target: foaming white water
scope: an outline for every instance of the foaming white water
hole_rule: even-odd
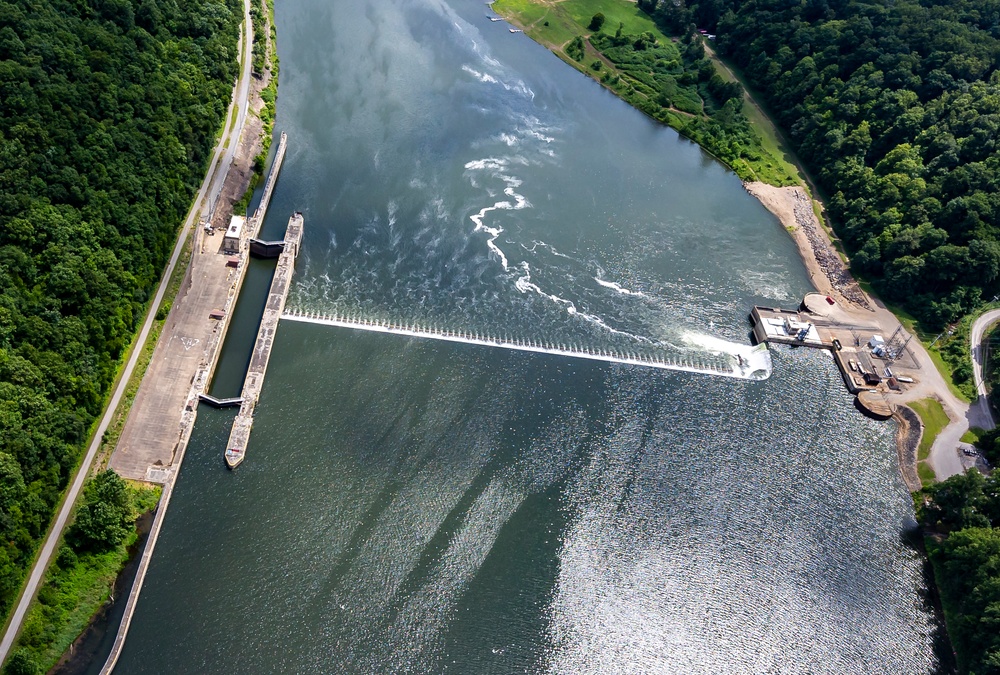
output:
[[[500,82],[496,78],[489,74],[478,71],[467,65],[463,65],[462,70],[468,73],[481,82],[495,84]]]
[[[570,256],[560,252],[552,246],[543,241],[537,240],[533,240],[530,248],[522,243],[522,248],[529,252],[534,253],[539,246],[546,249],[554,256],[564,258],[570,260],[574,259]]]
[[[755,347],[733,342],[705,334],[686,331],[680,336],[684,342],[699,350],[707,351],[711,353],[728,355],[744,361],[754,358]]]
[[[594,280],[601,286],[614,290],[620,294],[633,296],[646,297],[646,294],[639,291],[633,291],[623,287],[617,283],[604,280],[598,277],[594,277]]]
[[[474,231],[483,231],[489,234],[490,238],[487,241],[487,245],[492,252],[499,258],[505,272],[509,269],[508,259],[503,252],[496,244],[496,240],[503,231],[502,227],[490,227],[484,224],[483,220],[487,213],[500,209],[507,210],[513,208],[509,201],[500,201],[489,207],[485,207],[476,214],[469,217],[476,225]]]
[[[517,210],[531,207],[527,199],[515,190],[522,184],[521,180],[513,176],[499,173],[508,166],[511,160],[490,157],[468,162],[463,167],[468,171],[492,171],[494,175],[505,183],[504,194],[514,202],[506,200],[497,201],[491,206],[484,207],[476,214],[469,216],[475,224],[475,231],[482,231],[488,234],[487,246],[499,259],[505,272],[509,270],[509,262],[505,254],[495,242],[504,230],[499,226],[492,227],[485,224],[484,219],[488,213],[497,210]]]
[[[462,70],[471,75],[480,82],[487,84],[497,84],[505,90],[515,92],[532,99],[534,98],[534,92],[520,80],[514,84],[509,84],[488,73],[481,72],[468,65],[463,65]]]
[[[711,362],[695,355],[651,355],[607,349],[594,349],[568,344],[492,336],[473,332],[458,331],[408,324],[403,324],[297,310],[286,310],[281,318],[293,321],[467,344],[625,364],[685,372],[715,375],[747,380],[766,380],[772,372],[771,356],[765,344],[746,348],[722,362]]]
[[[522,293],[533,292],[552,301],[557,304],[564,306],[568,314],[581,318],[595,325],[612,334],[624,336],[648,344],[656,344],[651,339],[611,327],[599,316],[580,311],[572,301],[545,292],[538,286],[531,281],[530,268],[527,262],[521,262],[524,274],[515,281],[515,287]]]

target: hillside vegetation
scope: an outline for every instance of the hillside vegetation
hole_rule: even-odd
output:
[[[536,0],[498,0],[492,5],[496,11],[517,21],[531,37],[546,45],[567,62],[594,78],[627,102],[653,118],[672,127],[707,150],[746,181],[761,181],[780,186],[797,183],[794,169],[784,158],[773,142],[767,144],[745,114],[744,91],[742,85],[725,77],[708,56],[703,42],[694,31],[673,37],[658,28],[650,17],[629,0],[567,0],[557,3],[541,3]]]
[[[994,472],[993,477],[983,477],[976,469],[927,488],[923,492],[924,502],[918,510],[918,516],[931,535],[927,538],[928,548],[940,592],[949,635],[956,653],[959,672],[980,675],[994,675],[1000,672],[1000,546],[1000,474]]]
[[[698,26],[717,34],[718,50],[742,68],[749,81],[763,93],[797,151],[828,196],[828,207],[835,226],[850,251],[853,267],[874,282],[877,289],[889,299],[904,305],[926,328],[936,329],[951,323],[1000,291],[1000,154],[997,147],[1000,128],[1000,73],[996,72],[1000,48],[1000,5],[990,0],[944,2],[904,0],[888,3],[814,0],[792,3],[781,0],[703,0],[689,3],[646,0],[641,3],[662,24],[674,28]]]
[[[237,70],[237,37],[242,14],[239,0],[0,0],[0,393],[0,612],[8,611],[19,585],[108,391],[167,258],[178,227],[202,178],[217,130],[221,128]]]

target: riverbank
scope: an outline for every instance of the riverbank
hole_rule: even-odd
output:
[[[746,190],[761,202],[779,221],[795,242],[812,284],[818,291],[836,298],[845,312],[847,321],[853,319],[861,323],[877,323],[883,335],[890,336],[900,325],[900,321],[884,304],[861,289],[835,247],[829,232],[819,221],[812,200],[802,187],[776,187],[760,183],[745,183]],[[893,395],[892,402],[899,406],[924,399],[936,399],[951,423],[938,432],[925,456],[917,458],[908,445],[909,433],[897,434],[897,448],[901,461],[914,455],[914,463],[900,464],[901,473],[911,491],[920,488],[911,478],[916,474],[925,485],[930,477],[928,468],[939,481],[965,470],[958,449],[958,440],[969,428],[969,405],[955,396],[933,359],[919,340],[911,340],[907,347],[919,365],[919,380]],[[918,411],[912,411],[915,418],[920,419]],[[927,424],[921,420],[921,430]]]
[[[110,404],[105,424],[96,443],[102,443],[97,465],[104,466],[127,422],[133,400],[141,396],[141,383],[149,380],[143,371],[153,359],[162,329],[171,322],[172,297],[184,286],[183,296],[191,286],[192,275],[190,261],[193,252],[200,250],[206,234],[201,227],[195,228],[194,243],[187,238],[192,221],[200,215],[213,211],[215,218],[228,220],[234,202],[246,191],[255,167],[255,159],[266,156],[263,131],[273,126],[276,79],[269,66],[250,77],[248,48],[244,53],[244,76],[237,80],[230,109],[213,160],[184,227],[179,234],[177,248],[150,311],[150,325],[143,329],[135,349],[139,358],[131,363],[125,376],[124,395],[117,393]],[[34,655],[47,671],[61,655],[64,661],[78,646],[72,641],[82,633],[93,633],[92,626],[107,614],[101,608],[128,558],[125,549],[103,556],[100,566],[88,563],[90,574],[76,574],[71,584],[59,580],[76,568],[74,559],[61,554],[47,575],[36,600],[24,616],[19,646],[31,639],[38,643]],[[32,628],[39,611],[52,604],[53,595],[62,607],[73,607],[58,618],[47,612],[42,633]],[[273,34],[266,20],[260,29],[266,37],[267,54],[274,54]],[[258,16],[269,16],[272,9],[261,0]],[[147,485],[144,489],[160,495],[160,488]],[[176,265],[181,249],[186,252]],[[40,644],[44,637],[51,646]]]
[[[621,71],[592,45],[587,23],[594,12],[604,12],[608,26],[617,26],[620,32],[652,30],[662,35],[647,15],[633,5],[608,0],[602,3],[560,3],[555,5],[537,0],[499,0],[491,6],[501,15],[572,66],[596,79],[622,99],[692,139],[729,166],[743,179],[746,190],[775,215],[795,242],[812,284],[819,292],[837,299],[848,321],[853,318],[864,324],[876,323],[882,334],[890,336],[902,323],[885,305],[865,292],[853,277],[845,260],[834,244],[833,236],[816,215],[824,208],[800,185],[788,185],[782,180],[748,180],[746,171],[740,171],[737,165],[717,155],[708,145],[678,122],[678,114],[692,114],[669,106],[663,116],[647,109],[648,96],[639,102],[635,86],[619,86]],[[935,440],[925,465],[941,480],[964,470],[957,448],[957,439],[968,430],[968,404],[955,396],[933,359],[917,339],[907,346],[920,368],[919,380],[894,396],[893,403],[901,405],[909,401],[931,398],[940,401],[951,423]],[[912,491],[916,486],[917,466],[900,465],[901,474]],[[898,434],[897,450],[901,460],[911,454],[902,439],[910,437],[910,433]],[[589,56],[601,59],[590,68],[584,67]],[[763,133],[759,122],[751,127],[759,138]],[[749,94],[744,94],[750,105],[754,104]],[[730,79],[731,73],[722,73],[723,79]],[[570,54],[579,50],[579,59]],[[801,175],[804,171],[793,164]],[[676,43],[677,39],[663,37]]]
[[[156,506],[160,496],[160,487],[138,484],[128,486],[129,503],[135,525],[123,541],[107,550],[75,549],[73,545],[62,543],[55,563],[47,570],[36,601],[31,605],[8,663],[32,664],[42,672],[48,672],[71,657],[79,639],[96,620],[100,620],[114,602],[114,590],[120,573],[135,553],[138,542],[144,535],[143,526]]]
[[[580,72],[595,80],[618,97],[653,119],[670,127],[697,144],[744,180],[761,181],[776,185],[792,185],[798,182],[794,167],[785,160],[775,139],[754,128],[749,116],[743,114],[745,95],[743,87],[714,65],[703,39],[696,35],[680,38],[664,34],[651,17],[627,0],[566,0],[556,3],[533,0],[495,0],[491,5],[493,9],[523,32]]]

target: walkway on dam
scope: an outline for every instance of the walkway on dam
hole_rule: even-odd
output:
[[[280,255],[272,281],[242,390],[240,410],[234,422],[225,453],[225,460],[231,469],[243,462],[252,426],[254,413],[264,382],[266,371],[279,321],[282,316],[294,271],[295,261],[302,238],[304,219],[301,213],[296,212],[289,219]]]

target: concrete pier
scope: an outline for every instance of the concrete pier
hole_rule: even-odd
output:
[[[278,324],[283,312],[303,231],[303,216],[295,212],[289,220],[285,235],[283,249],[278,261],[243,387],[240,410],[234,422],[225,454],[227,465],[233,469],[243,461],[252,425],[255,408],[262,388],[271,351]]]
[[[287,134],[283,131],[280,137],[279,144],[272,162],[272,168],[266,180],[262,197],[260,202],[251,219],[251,223],[249,229],[249,238],[256,238],[265,216],[279,173],[285,154],[287,143]]]
[[[126,478],[164,484],[171,480],[179,465],[183,448],[194,424],[200,395],[208,391],[249,264],[249,239],[255,236],[264,218],[284,157],[287,138],[283,133],[266,182],[261,202],[243,233],[235,268],[230,265],[231,258],[223,253],[221,238],[198,229],[192,258],[183,283],[175,299],[119,440],[108,465]]]
[[[774,343],[823,349],[830,351],[848,390],[857,396],[857,405],[867,414],[878,419],[886,419],[896,410],[891,397],[920,379],[920,365],[905,346],[906,335],[899,331],[898,342],[890,347],[877,322],[860,323],[857,317],[842,311],[832,298],[818,294],[808,294],[798,310],[761,307],[754,306],[750,315],[755,340],[759,343]]]

